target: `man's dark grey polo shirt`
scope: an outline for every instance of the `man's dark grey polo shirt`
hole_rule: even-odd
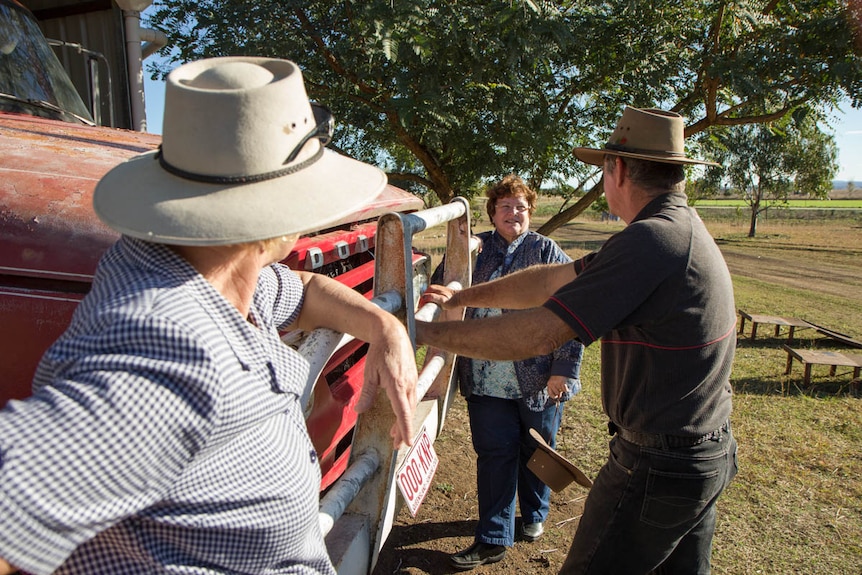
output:
[[[698,436],[719,428],[730,415],[732,391],[729,380],[736,341],[735,332],[736,313],[730,275],[721,253],[694,209],[689,208],[684,193],[670,193],[654,198],[625,229],[611,237],[600,250],[574,262],[578,276],[543,305],[567,322],[584,345],[602,339],[602,399],[608,417],[618,426],[637,432]]]

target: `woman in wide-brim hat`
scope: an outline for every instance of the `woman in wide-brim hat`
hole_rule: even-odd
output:
[[[335,221],[376,196],[385,185],[385,175],[378,169],[324,149],[332,128],[329,112],[309,104],[297,65],[281,59],[233,57],[203,60],[179,67],[167,77],[163,143],[159,151],[144,154],[114,168],[99,182],[93,199],[96,214],[123,237],[102,258],[90,292],[80,305],[69,328],[46,353],[38,369],[32,397],[0,415],[0,452],[4,453],[0,500],[4,528],[0,534],[0,560],[29,572],[83,573],[180,572],[212,573],[289,572],[301,565],[305,572],[334,574],[320,531],[318,515],[319,463],[307,433],[300,401],[309,370],[306,360],[280,341],[279,329],[328,327],[369,342],[364,389],[357,410],[368,408],[378,385],[386,388],[398,421],[392,431],[395,445],[410,441],[416,370],[412,345],[401,322],[350,289],[323,275],[293,271],[276,263],[287,256],[299,234]]]

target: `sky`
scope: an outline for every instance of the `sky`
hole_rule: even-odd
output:
[[[862,179],[862,110],[851,108],[848,103],[845,107],[846,114],[836,115],[835,132],[836,143],[839,150],[839,172],[834,179],[847,181],[852,180],[858,185]]]
[[[843,107],[843,113],[835,113],[833,127],[837,146],[839,150],[839,170],[834,179],[846,181],[852,180],[858,187],[862,182],[862,109],[852,109],[848,103]],[[162,134],[162,119],[164,103],[164,82],[150,80],[145,70],[144,88],[146,102],[147,132],[158,134]]]

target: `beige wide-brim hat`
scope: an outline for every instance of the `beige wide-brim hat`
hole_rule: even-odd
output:
[[[305,90],[299,66],[287,60],[251,57],[224,57],[201,60],[180,66],[167,76],[161,150],[143,154],[115,167],[100,180],[94,192],[94,210],[100,219],[119,233],[155,242],[182,245],[219,245],[240,243],[308,232],[331,224],[374,198],[385,188],[386,176],[380,169],[324,149],[325,142],[310,136],[319,126],[330,127],[331,116],[327,116],[326,126],[315,115]],[[286,163],[287,158],[298,148],[298,156]]]
[[[531,436],[537,443],[537,447],[527,464],[528,468],[543,482],[556,492],[561,491],[573,482],[588,488],[592,487],[592,481],[571,462],[557,452],[548,444],[537,430],[531,428],[529,432]]]
[[[643,109],[626,107],[617,125],[603,149],[579,147],[574,149],[574,153],[577,158],[589,164],[601,166],[607,154],[673,164],[698,164],[720,166],[715,162],[686,158],[684,146],[684,134],[685,126],[683,117],[676,113],[657,109]]]

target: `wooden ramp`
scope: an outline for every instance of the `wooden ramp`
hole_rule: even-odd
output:
[[[862,349],[862,341],[853,338],[852,336],[838,332],[810,322],[808,322],[810,326],[823,335],[847,345],[858,349]]]
[[[830,376],[834,376],[838,366],[849,367],[853,368],[853,380],[858,379],[862,370],[862,355],[847,354],[834,351],[817,351],[791,348],[788,344],[782,347],[788,354],[785,373],[786,375],[791,373],[793,359],[797,359],[803,365],[804,371],[804,385],[808,386],[810,383],[812,365],[826,365],[830,366]]]
[[[749,313],[740,309],[738,312],[741,318],[738,333],[743,336],[746,320],[750,321],[751,325],[751,334],[750,336],[753,341],[756,337],[757,329],[760,324],[774,325],[774,336],[778,338],[782,327],[788,327],[788,341],[792,342],[796,328],[809,328],[814,326],[805,320],[799,318]]]

